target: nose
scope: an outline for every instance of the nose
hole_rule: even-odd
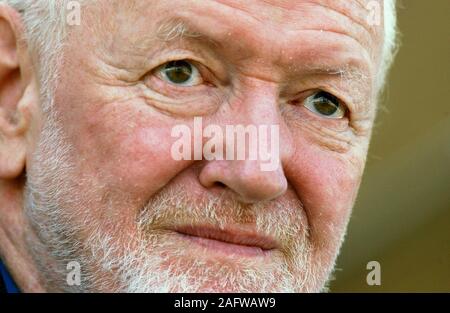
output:
[[[229,158],[207,161],[200,171],[199,180],[202,185],[207,188],[218,185],[227,187],[236,193],[243,203],[252,203],[274,199],[286,192],[288,185],[283,168],[283,163],[291,153],[291,140],[285,124],[280,121],[277,90],[274,86],[263,82],[252,82],[248,84],[248,89],[241,93],[241,97],[230,101],[231,112],[234,125],[242,125],[253,126],[259,130],[256,135],[258,139],[247,137],[243,145],[250,151],[257,149],[256,158],[247,155],[243,158]],[[225,156],[229,150],[234,150],[234,140],[230,141],[226,136],[224,146]],[[267,159],[274,166],[267,167]],[[274,125],[277,131],[272,133]]]
[[[244,203],[253,203],[277,198],[285,192],[287,188],[287,180],[283,172],[282,166],[277,166],[275,170],[271,171],[265,171],[261,169],[260,161],[256,160],[238,160],[232,161],[226,160],[210,161],[201,169],[199,180],[204,187],[209,188],[215,185],[221,185],[231,189],[238,195],[240,201]]]

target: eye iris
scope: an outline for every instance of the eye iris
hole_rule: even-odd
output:
[[[178,84],[182,84],[186,82],[191,78],[192,72],[192,67],[188,62],[184,61],[174,61],[167,63],[164,68],[164,71],[167,78],[173,83]]]
[[[314,98],[314,106],[317,111],[324,115],[329,116],[335,113],[338,109],[338,101],[334,96],[320,92]]]
[[[337,110],[337,106],[331,103],[327,100],[319,100],[314,103],[314,107],[315,107],[317,111],[324,115],[328,115],[327,116],[334,114]]]

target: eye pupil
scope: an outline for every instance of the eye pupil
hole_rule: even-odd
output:
[[[172,83],[177,84],[182,84],[187,82],[191,78],[192,72],[192,67],[190,63],[185,61],[172,61],[167,63],[164,67],[164,71],[166,76]]]

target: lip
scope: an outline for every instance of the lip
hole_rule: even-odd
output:
[[[212,251],[227,254],[253,257],[256,256],[263,256],[272,250],[277,248],[278,245],[275,239],[264,235],[259,234],[256,230],[250,228],[240,227],[225,227],[224,229],[203,225],[198,226],[180,226],[175,228],[174,230],[185,239]]]

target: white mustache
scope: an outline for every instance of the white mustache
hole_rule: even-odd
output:
[[[146,232],[161,228],[168,228],[181,225],[206,224],[222,229],[229,225],[253,225],[260,234],[273,236],[277,241],[289,243],[294,240],[306,239],[308,233],[308,226],[303,215],[303,204],[299,201],[270,201],[251,204],[240,203],[231,192],[224,192],[220,197],[209,195],[200,200],[193,200],[185,188],[178,186],[171,186],[162,190],[152,198],[140,213],[137,219],[139,227]]]

